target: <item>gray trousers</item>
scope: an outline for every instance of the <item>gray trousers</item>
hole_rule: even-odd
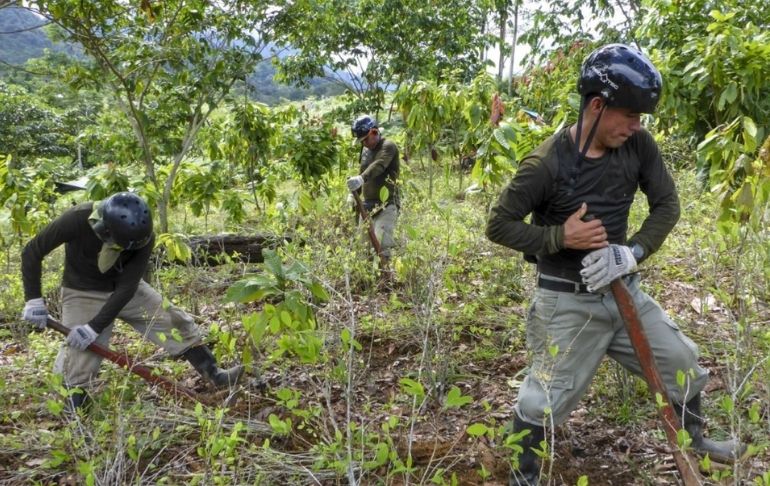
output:
[[[175,306],[168,304],[164,307],[163,297],[142,279],[134,296],[120,312],[117,317],[129,324],[144,337],[164,349],[172,356],[177,356],[191,347],[201,343],[200,334],[191,316]],[[102,357],[89,351],[79,351],[62,343],[54,365],[54,371],[63,375],[65,385],[71,387],[79,386],[87,387],[90,381],[97,376]],[[70,329],[86,323],[97,314],[111,294],[110,292],[84,291],[63,287],[61,292],[62,298],[62,324]],[[98,335],[95,342],[107,347],[114,327],[113,322]]]
[[[374,230],[381,247],[383,255],[387,258],[391,258],[392,249],[395,245],[394,232],[396,221],[398,217],[398,208],[394,203],[385,207],[374,215],[371,219],[373,224]],[[365,236],[368,245],[368,236]]]
[[[632,373],[641,376],[642,372],[612,294],[578,294],[548,290],[537,287],[529,312],[527,327],[527,345],[532,355],[530,372],[520,388],[516,411],[525,422],[537,425],[550,425],[549,409],[555,426],[563,423],[577,406],[592,380],[604,356],[608,355]],[[639,288],[639,275],[625,277],[667,391],[671,399],[678,403],[687,401],[702,390],[708,378],[708,372],[699,366],[697,346],[685,336],[654,300]],[[677,383],[676,376],[679,369],[688,376],[684,390]]]

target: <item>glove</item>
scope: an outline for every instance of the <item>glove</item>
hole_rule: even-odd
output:
[[[48,316],[47,306],[43,298],[34,298],[36,299],[31,299],[26,302],[23,311],[22,318],[36,326],[36,331],[41,331],[45,329]]]
[[[71,347],[83,351],[97,338],[98,334],[87,324],[85,325],[77,326],[70,331],[66,339],[66,343]]]
[[[351,192],[355,191],[362,187],[364,180],[362,176],[358,175],[358,176],[351,177],[347,179],[347,185],[348,187]]]
[[[614,280],[635,270],[637,263],[630,248],[624,245],[611,244],[610,246],[594,251],[585,256],[582,261],[583,268],[580,272],[583,282],[587,287],[590,292],[595,292],[607,286]]]
[[[355,199],[352,192],[348,194],[346,200],[346,205],[354,209],[356,208],[356,204]]]

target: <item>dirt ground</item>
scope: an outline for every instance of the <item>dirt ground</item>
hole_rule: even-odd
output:
[[[270,392],[286,387],[303,391],[298,409],[320,408],[340,422],[350,408],[352,420],[375,431],[391,417],[398,417],[402,426],[390,434],[400,458],[411,454],[416,468],[409,484],[429,484],[436,471],[445,470],[447,480],[453,472],[461,485],[506,485],[510,467],[501,436],[469,437],[467,427],[478,422],[497,428],[509,420],[519,384],[526,372],[527,357],[522,338],[509,322],[524,319],[524,305],[513,304],[499,311],[510,317],[483,323],[460,319],[441,324],[446,327],[428,340],[440,340],[440,352],[425,369],[433,370],[442,379],[426,380],[426,405],[415,413],[400,384],[401,378],[414,376],[424,358],[426,340],[417,328],[381,330],[372,325],[356,334],[359,345],[349,394],[341,382],[328,379],[329,365],[294,365],[270,369],[261,377]],[[553,431],[553,461],[546,461],[544,485],[576,485],[584,476],[590,485],[679,485],[678,473],[655,414],[652,400],[644,396],[631,398],[626,420],[618,410],[622,401],[617,393],[595,383],[566,423]],[[717,309],[704,314],[693,305],[692,289],[684,284],[672,284],[664,289],[658,301],[673,315],[690,324],[686,332],[698,342],[730,338],[719,334],[727,315]],[[230,405],[229,415],[233,420],[244,419],[265,424],[272,413],[282,417],[292,416],[269,392],[247,387]],[[285,439],[271,438],[271,447],[290,453],[307,453],[319,439],[295,428],[295,432]],[[706,396],[726,391],[724,357],[706,352],[701,361],[711,372]],[[740,463],[738,477],[753,478],[770,470],[770,456],[766,449]],[[452,385],[474,400],[463,407],[446,409],[440,402]],[[360,315],[370,314],[372,308],[385,307],[387,296],[377,303],[360,297],[355,304]],[[196,374],[187,370],[180,384],[206,392]],[[369,472],[362,484],[379,484],[387,472],[384,468]],[[0,357],[7,362],[11,355],[24,351],[16,345],[5,342]],[[742,438],[760,446],[768,439],[749,429]],[[615,371],[607,361],[598,372],[605,382]],[[711,419],[711,430],[724,434],[724,419]],[[403,474],[388,475],[388,485],[405,484]],[[5,457],[1,468],[14,468],[23,463]],[[69,484],[66,475],[44,484]],[[345,311],[331,308],[323,310],[327,318]],[[417,416],[410,435],[403,424]],[[111,346],[119,349],[129,343],[118,338]],[[348,484],[342,479],[320,483],[325,484]],[[719,484],[738,484],[730,477]],[[177,451],[168,450],[169,459],[177,457]],[[12,431],[0,424],[0,434]],[[483,480],[479,473],[483,468],[489,475]],[[631,396],[638,386],[630,386]],[[712,411],[718,406],[708,402]],[[762,414],[768,414],[765,403]],[[332,355],[345,355],[339,350]]]

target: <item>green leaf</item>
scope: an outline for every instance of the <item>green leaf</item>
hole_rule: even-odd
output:
[[[748,117],[749,116],[744,116],[742,120],[745,134],[748,134],[752,138],[756,139],[757,135],[757,128],[755,123],[752,118]]]
[[[383,442],[379,442],[376,447],[373,461],[367,461],[364,465],[365,469],[370,470],[375,469],[386,464],[388,460],[390,449],[387,443]]]
[[[725,413],[729,414],[733,413],[734,409],[734,403],[731,397],[727,395],[725,395],[721,398],[720,403],[720,407]]]
[[[471,437],[479,437],[485,435],[490,431],[489,427],[482,423],[474,423],[467,428],[466,431]]]
[[[679,447],[684,449],[689,446],[693,442],[688,432],[684,429],[679,429],[677,432],[677,443]]]
[[[662,408],[666,406],[666,403],[663,397],[660,392],[656,392],[655,397],[656,404],[658,408]]]
[[[267,249],[263,249],[264,267],[270,271],[274,275],[280,279],[284,279],[284,273],[282,264],[280,258],[274,250]]]
[[[177,342],[182,342],[183,338],[180,332],[177,328],[173,328],[172,327],[171,332],[172,339]]]
[[[759,423],[761,417],[760,410],[760,403],[756,401],[752,403],[752,404],[748,411],[749,419],[751,423],[755,424]]]
[[[699,462],[700,468],[700,469],[706,472],[710,472],[711,470],[711,462],[709,457],[707,453]]]
[[[676,380],[678,385],[681,389],[684,389],[686,382],[686,374],[681,370],[677,370],[676,376]]]
[[[291,419],[289,418],[282,420],[275,414],[270,414],[268,418],[269,424],[276,435],[283,436],[288,435],[291,431]]]
[[[550,356],[555,359],[559,352],[559,347],[556,343],[548,348]]]
[[[752,118],[747,116],[743,118],[743,131],[744,151],[750,153],[755,151],[757,147],[757,138],[758,130],[756,125]]]
[[[445,408],[451,408],[460,407],[469,403],[473,402],[473,397],[463,395],[459,387],[453,386],[449,391],[446,397],[445,402]]]
[[[425,396],[424,388],[422,384],[416,381],[409,378],[403,378],[398,381],[401,385],[403,391],[409,395],[420,399]]]
[[[351,333],[349,329],[346,328],[341,331],[340,336],[341,341],[346,345],[349,345],[351,338]]]
[[[243,317],[242,320],[244,327],[248,332],[253,343],[258,346],[261,342],[263,336],[267,328],[268,322],[267,315],[263,312],[258,313],[251,313]]]
[[[726,103],[732,103],[736,100],[738,92],[737,85],[734,81],[729,83],[727,87],[723,90],[719,98],[718,103],[718,109],[723,110]]]
[[[379,197],[381,202],[384,203],[388,201],[389,195],[389,190],[386,186],[382,186],[379,192]]]
[[[317,282],[313,282],[312,284],[308,286],[311,293],[315,298],[322,302],[329,302],[329,295],[321,284]]]
[[[710,10],[709,15],[713,18],[718,21],[722,21],[726,19],[723,13],[717,10]]]
[[[743,213],[748,214],[753,210],[754,204],[754,197],[752,184],[750,182],[746,182],[741,187],[731,198],[734,203],[735,209]]]
[[[500,128],[496,128],[493,132],[493,136],[502,147],[506,150],[510,150],[511,146],[508,140],[507,140],[505,132]]]

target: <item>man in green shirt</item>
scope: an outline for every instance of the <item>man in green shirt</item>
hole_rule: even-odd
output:
[[[531,370],[520,389],[513,420],[513,433],[528,431],[521,443],[523,451],[509,481],[511,485],[538,484],[540,468],[535,451],[545,436],[545,427],[562,424],[577,405],[606,354],[634,373],[641,376],[641,369],[608,284],[622,277],[629,287],[669,395],[673,401],[696,450],[722,462],[734,461],[741,447],[732,441],[716,442],[704,437],[700,397],[709,373],[699,366],[697,346],[685,336],[654,300],[640,289],[636,266],[658,250],[680,216],[678,195],[652,136],[640,125],[640,114],[653,112],[660,96],[662,81],[658,70],[637,49],[613,43],[595,51],[583,63],[577,88],[582,98],[579,122],[553,135],[519,163],[518,171],[491,211],[486,232],[491,241],[522,252],[527,260],[537,264],[538,282],[527,321],[527,345],[532,354]],[[638,231],[627,239],[628,215],[638,187],[646,196],[650,212]],[[685,388],[677,384],[677,371],[687,373]]]
[[[132,193],[122,191],[102,201],[85,203],[72,207],[48,225],[25,246],[22,255],[22,275],[26,302],[22,317],[41,330],[45,328],[48,311],[41,290],[42,261],[46,255],[61,245],[65,244],[65,257],[62,281],[62,323],[71,330],[60,350],[54,366],[55,371],[63,375],[65,386],[75,390],[66,403],[71,410],[83,406],[88,397],[86,390],[97,374],[102,358],[86,349],[93,341],[107,347],[116,317],[125,321],[145,337],[171,354],[188,360],[203,377],[218,387],[234,385],[243,374],[243,366],[236,366],[224,371],[219,368],[211,351],[201,340],[200,334],[191,316],[175,306],[164,304],[162,296],[142,279],[146,271],[155,240],[150,209],[144,200]]]
[[[374,227],[375,233],[380,243],[385,261],[389,260],[395,243],[393,236],[395,225],[400,207],[399,191],[397,183],[400,167],[398,148],[394,142],[381,136],[376,120],[369,116],[361,116],[353,122],[351,130],[356,142],[362,145],[361,161],[358,175],[351,177],[347,180],[348,189],[352,192],[361,191],[364,208],[369,212]],[[385,200],[381,200],[382,187],[387,188],[387,196]]]

